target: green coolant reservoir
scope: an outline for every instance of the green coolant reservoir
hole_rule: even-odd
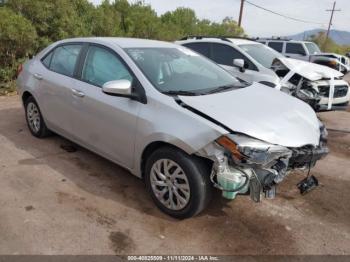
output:
[[[249,183],[245,183],[247,184],[240,190],[236,192],[227,192],[229,191],[233,191],[237,189],[243,185],[246,181],[247,178],[244,175],[241,171],[233,167],[229,166],[228,167],[227,161],[228,160],[224,161],[223,165],[221,165],[217,174],[217,178],[218,184],[225,190],[229,190],[227,191],[223,191],[222,195],[224,198],[231,199],[231,200],[235,198],[238,193],[245,193],[248,191]],[[243,170],[249,174],[250,176],[250,170]]]

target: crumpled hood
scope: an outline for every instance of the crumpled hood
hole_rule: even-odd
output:
[[[254,82],[251,86],[244,88],[232,91],[200,96],[180,96],[179,98],[187,105],[203,113],[221,123],[233,131],[245,134],[258,139],[274,144],[290,147],[300,147],[306,145],[318,146],[320,134],[319,123],[316,114],[309,105],[297,99],[275,89]]]
[[[337,78],[342,76],[344,75],[340,72],[329,67],[317,64],[295,59],[287,58],[278,58],[289,70],[293,70],[296,73],[312,81],[320,80],[325,78],[329,79],[335,77],[333,78]]]
[[[313,56],[334,56],[334,58],[339,58],[343,56],[335,53],[326,53],[320,52],[322,53],[317,53],[310,55]]]

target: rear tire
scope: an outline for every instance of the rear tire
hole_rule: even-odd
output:
[[[170,216],[181,219],[188,218],[197,215],[207,206],[210,201],[212,193],[212,186],[210,180],[210,169],[206,163],[200,158],[195,156],[191,156],[180,150],[172,147],[162,147],[153,152],[146,161],[145,172],[145,181],[147,189],[151,195],[153,200],[159,209]]]
[[[31,96],[25,100],[24,104],[25,110],[25,114],[28,127],[32,135],[39,138],[43,138],[49,136],[51,133],[49,129],[47,127],[42,116],[40,109],[37,103],[34,98]]]

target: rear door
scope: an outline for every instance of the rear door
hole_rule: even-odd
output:
[[[78,83],[79,81],[75,79],[76,69],[77,62],[82,49],[82,44],[76,43],[70,43],[68,44],[60,45],[50,52],[41,60],[42,66],[34,75],[40,82],[40,88],[38,102],[45,120],[50,127],[59,132],[66,134],[72,134],[72,106],[71,101],[72,91]]]
[[[74,121],[73,126],[76,137],[83,145],[128,168],[132,168],[134,152],[134,148],[137,120],[141,104],[137,101],[124,97],[112,96],[102,92],[102,85],[109,81],[125,79],[131,81],[134,87],[138,86],[140,89],[140,84],[129,68],[120,56],[112,50],[102,45],[90,45],[87,50],[84,62],[81,66],[80,71],[80,82],[77,90],[81,95],[74,98]]]

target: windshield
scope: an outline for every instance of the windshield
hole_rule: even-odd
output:
[[[246,52],[254,59],[262,65],[267,68],[271,68],[273,61],[277,58],[281,58],[284,56],[282,55],[276,51],[262,44],[244,44],[238,46],[241,48]]]
[[[235,88],[239,88],[247,85],[239,81],[223,69],[208,59],[184,47],[174,47],[172,48],[129,48],[125,49],[128,54],[154,86],[161,92],[166,93],[177,93],[186,95],[196,95],[215,92],[219,92],[228,89],[228,87]]]
[[[321,52],[318,46],[314,43],[305,43],[306,46],[310,54],[316,54]]]

